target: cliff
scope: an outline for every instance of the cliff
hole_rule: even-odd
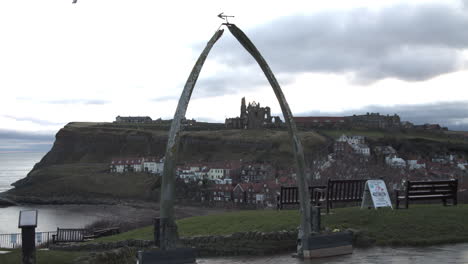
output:
[[[64,202],[85,201],[89,202],[106,200],[127,199],[157,199],[158,191],[159,177],[140,173],[117,174],[108,172],[110,160],[115,157],[163,156],[167,142],[168,124],[127,124],[105,123],[69,123],[56,134],[56,139],[52,148],[33,169],[27,177],[13,184],[16,187],[8,192],[8,196],[20,201],[33,202]],[[228,160],[265,161],[271,162],[280,167],[291,167],[293,163],[292,153],[287,131],[283,130],[231,130],[219,129],[215,130],[204,129],[195,131],[184,131],[181,135],[180,155],[179,162],[220,161]],[[326,142],[325,138],[311,131],[300,132],[306,155],[313,153],[315,149]]]

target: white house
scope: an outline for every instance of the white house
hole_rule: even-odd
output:
[[[355,153],[360,154],[366,156],[370,156],[370,149],[365,143],[365,137],[363,136],[347,136],[344,133],[339,139],[338,137],[337,142],[346,142],[353,149]]]
[[[423,162],[419,160],[407,160],[407,164],[409,169],[412,170],[417,169],[421,169],[426,168],[426,164]]]
[[[189,173],[183,173],[179,175],[179,178],[183,179],[185,183],[191,182],[192,181],[196,181],[198,180],[196,174],[192,172],[187,172]]]
[[[164,158],[151,157],[147,157],[143,159],[143,170],[146,172],[148,172],[156,174],[161,174],[163,173],[164,165]]]
[[[125,172],[139,172],[143,171],[143,158],[119,158],[117,159],[112,159],[110,167],[110,171],[112,172],[116,172],[120,173]]]
[[[457,166],[458,168],[462,170],[466,170],[467,164],[458,163]]]
[[[124,161],[121,159],[112,159],[110,167],[110,171],[112,172],[123,173],[125,169],[126,165]]]
[[[207,174],[208,178],[208,179],[213,180],[220,179],[224,178],[225,175],[224,168],[223,168],[219,166],[215,166],[217,167],[213,167],[209,168],[209,170]]]
[[[227,184],[231,185],[232,183],[232,179],[215,179],[214,182],[215,180],[215,184],[223,185]]]
[[[363,136],[347,136],[344,134],[339,138],[338,137],[337,141],[342,142],[348,142],[350,144],[364,144],[365,142],[365,137]]]
[[[402,158],[394,157],[387,157],[385,158],[386,164],[387,164],[392,167],[395,167],[402,168],[406,167],[406,162]]]
[[[358,144],[351,144],[351,146],[356,153],[366,156],[370,156],[370,149],[366,144],[362,144],[360,143]]]

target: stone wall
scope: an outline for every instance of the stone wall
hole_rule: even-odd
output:
[[[221,256],[244,255],[261,255],[296,251],[297,231],[280,231],[267,233],[261,232],[241,232],[223,236],[220,235],[206,236],[184,237],[180,239],[180,246],[196,248],[198,256]],[[98,243],[76,243],[52,245],[49,249],[53,250],[82,251],[110,251],[121,248],[148,248],[154,246],[153,241],[143,240],[125,240],[125,241]]]
[[[224,236],[198,236],[185,238],[181,238],[181,242],[184,246],[196,248],[199,256],[216,256],[239,255],[262,255],[293,251],[296,249],[297,233],[296,231],[280,231],[267,233],[261,232],[248,232],[236,233]]]

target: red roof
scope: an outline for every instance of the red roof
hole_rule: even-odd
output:
[[[111,164],[116,165],[137,165],[142,164],[143,160],[143,158],[120,158],[116,159],[112,159]]]
[[[145,157],[144,160],[146,162],[158,162],[162,161],[162,158],[160,157]]]

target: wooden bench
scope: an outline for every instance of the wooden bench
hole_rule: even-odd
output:
[[[332,207],[333,209],[333,203],[338,202],[358,202],[362,201],[365,185],[367,179],[340,180],[328,179],[326,191],[327,215]]]
[[[84,241],[84,237],[86,232],[86,229],[70,229],[72,228],[67,229],[63,229],[57,228],[57,233],[56,235],[52,235],[52,243],[69,242],[80,242]]]
[[[452,180],[425,181],[406,181],[406,190],[395,190],[396,204],[396,209],[399,209],[400,200],[405,200],[405,208],[408,209],[410,200],[442,200],[444,206],[448,205],[447,204],[447,200],[452,199],[453,205],[457,205],[457,196],[458,182],[457,178]]]
[[[285,187],[281,186],[280,193],[280,194],[277,198],[277,209],[281,210],[282,208],[283,210],[283,205],[298,205],[299,203],[299,196],[298,187]],[[320,191],[318,190],[322,190],[326,189],[326,186],[309,186],[310,202],[313,204],[320,203],[321,200],[323,200],[323,196],[322,196]]]

